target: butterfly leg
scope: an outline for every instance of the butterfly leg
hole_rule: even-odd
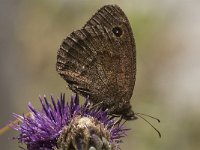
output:
[[[85,97],[87,97],[92,94],[88,89],[83,86],[75,84],[71,84],[70,86],[69,84],[69,88],[76,93],[77,93]]]
[[[91,109],[100,108],[101,108],[101,107],[103,104],[103,102],[101,102],[94,104],[91,108]]]

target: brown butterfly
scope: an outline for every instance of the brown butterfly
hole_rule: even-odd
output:
[[[80,94],[85,97],[89,96],[91,101],[95,104],[99,104],[100,103],[103,108],[108,109],[111,115],[118,115],[127,120],[132,120],[137,118],[131,109],[130,100],[134,89],[136,72],[136,49],[135,42],[130,24],[124,12],[116,5],[106,5],[99,9],[85,25],[84,27],[71,33],[62,43],[58,51],[56,68],[58,72],[68,84],[69,88],[74,92]]]
[[[124,12],[116,5],[106,5],[97,11],[82,29],[72,32],[62,43],[58,51],[56,68],[58,72],[68,84],[69,88],[74,92],[82,95],[85,97],[89,96],[91,101],[95,104],[100,105],[105,109],[108,109],[109,113],[114,116],[117,115],[126,120],[132,120],[137,119],[136,115],[141,118],[154,128],[161,138],[161,133],[149,122],[142,116],[147,116],[160,122],[160,120],[152,116],[141,113],[135,113],[131,110],[130,99],[132,95],[135,83],[136,69],[136,51],[135,42],[130,24]],[[12,123],[0,129],[0,135],[7,131],[11,127],[15,124],[19,124],[20,120],[17,120]],[[27,115],[31,115],[28,112]]]

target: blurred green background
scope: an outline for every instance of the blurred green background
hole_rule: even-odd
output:
[[[160,125],[155,120],[148,119],[162,132],[162,138],[159,139],[157,133],[146,123],[140,119],[136,121],[128,122],[127,126],[133,130],[128,132],[128,137],[124,138],[124,142],[121,146],[123,150],[168,150],[172,149],[185,150],[196,150],[200,148],[200,45],[200,1],[196,0],[167,0],[163,1],[157,0],[106,0],[17,0],[0,0],[0,102],[0,127],[4,126],[10,120],[13,112],[21,114],[27,111],[27,104],[30,100],[36,108],[41,108],[38,99],[38,95],[48,95],[53,94],[57,97],[62,92],[66,92],[68,99],[72,93],[66,88],[66,84],[64,80],[60,78],[55,69],[56,57],[57,50],[65,37],[74,30],[81,28],[90,17],[102,6],[106,4],[118,4],[128,16],[135,35],[137,48],[137,78],[134,93],[131,101],[133,108],[136,112],[140,112],[152,115],[161,119]],[[12,137],[18,134],[14,131],[10,131],[0,137],[0,149],[5,150],[19,150],[17,141],[13,141]]]

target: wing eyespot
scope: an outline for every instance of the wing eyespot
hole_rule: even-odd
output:
[[[117,26],[118,27],[114,27],[112,30],[112,31],[116,37],[120,37],[123,33],[122,28]]]

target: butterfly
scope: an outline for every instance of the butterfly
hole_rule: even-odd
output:
[[[127,120],[133,120],[137,118],[131,107],[130,102],[134,88],[136,77],[136,48],[132,30],[128,19],[120,7],[116,5],[105,5],[97,11],[85,25],[80,29],[73,32],[64,39],[57,53],[57,58],[56,69],[62,78],[67,82],[69,87],[72,91],[85,97],[89,96],[92,103],[97,104],[101,104],[102,108],[107,109],[110,115],[118,115]]]
[[[89,97],[92,102],[97,105],[101,104],[101,108],[106,109],[110,115],[116,116],[120,116],[120,119],[131,120],[137,119],[139,117],[148,123],[158,134],[161,138],[161,133],[147,120],[143,116],[149,117],[160,122],[160,120],[152,116],[141,113],[134,113],[131,107],[130,102],[134,89],[136,77],[136,50],[135,41],[131,27],[127,17],[118,5],[106,5],[99,9],[85,25],[80,29],[73,32],[64,39],[57,53],[57,58],[56,69],[62,78],[67,82],[69,87],[72,91],[85,97]],[[19,123],[19,120],[15,120],[14,122],[0,129],[0,135],[7,131],[11,125]],[[27,115],[31,115],[28,112]]]

